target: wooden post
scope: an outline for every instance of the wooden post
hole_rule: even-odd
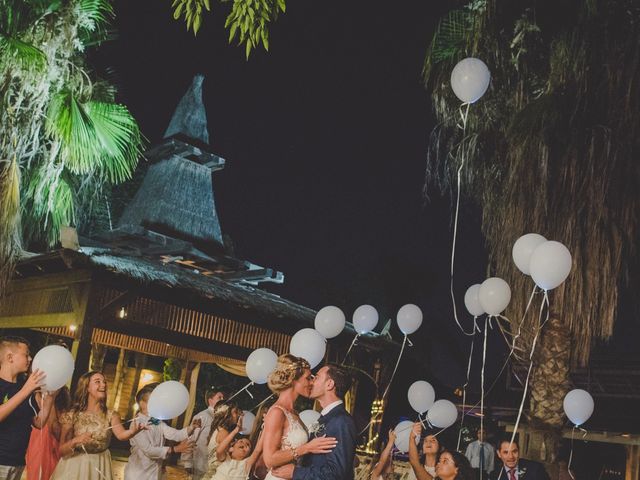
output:
[[[88,371],[91,352],[91,343],[93,331],[93,323],[90,315],[87,314],[87,308],[89,301],[89,297],[91,290],[91,284],[79,284],[71,287],[71,294],[72,304],[76,320],[78,325],[75,339],[72,346],[72,351],[75,361],[75,367],[71,382],[71,391],[74,391],[75,387],[80,376]]]
[[[186,386],[187,373],[188,373],[190,367],[189,362],[190,361],[185,361],[185,364],[181,371],[179,382]],[[177,428],[177,427],[184,418],[185,416],[184,414],[179,417],[173,419],[171,423],[172,428]]]
[[[191,422],[195,406],[197,394],[197,387],[201,363],[197,362],[194,366],[191,372],[190,378],[189,393],[189,403],[185,415],[183,424],[183,428],[187,427]]]
[[[113,394],[108,397],[107,402],[108,410],[114,410],[114,406],[117,411],[116,399],[119,404],[119,398],[121,391],[121,383],[122,383],[125,355],[126,350],[122,348],[119,351],[118,359],[114,376],[112,392]]]
[[[640,445],[626,445],[626,465],[625,480],[640,480]]]
[[[131,395],[128,402],[127,413],[127,417],[128,419],[131,415],[132,410],[135,403],[135,397],[140,379],[141,371],[146,365],[146,355],[142,353],[136,352],[134,357],[135,367],[136,369],[133,381]]]

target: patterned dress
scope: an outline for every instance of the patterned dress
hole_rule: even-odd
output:
[[[70,411],[60,416],[60,422],[63,427],[72,426],[74,436],[86,433],[91,433],[92,439],[82,447],[78,447],[72,455],[64,457],[60,460],[51,478],[53,480],[68,480],[72,479],[95,480],[111,480],[113,477],[111,465],[111,456],[108,449],[112,434],[110,427],[111,411],[106,415],[90,412],[78,412]]]

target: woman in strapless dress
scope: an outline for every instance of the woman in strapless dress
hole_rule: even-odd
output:
[[[295,402],[300,395],[306,397],[310,396],[313,380],[309,363],[304,359],[288,354],[280,356],[275,370],[269,376],[268,385],[271,390],[278,398],[265,417],[263,437],[263,458],[266,465],[270,470],[264,480],[281,480],[271,473],[271,469],[291,463],[296,463],[299,458],[307,454],[327,454],[336,446],[336,439],[332,437],[318,437],[309,441],[307,431],[294,408]]]

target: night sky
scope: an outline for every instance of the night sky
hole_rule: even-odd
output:
[[[212,2],[213,14],[207,15],[197,38],[187,32],[184,23],[173,21],[169,1],[147,0],[121,0],[116,2],[118,40],[104,45],[93,58],[98,68],[115,70],[121,101],[131,109],[150,143],[160,141],[176,105],[197,72],[205,75],[204,92],[212,150],[227,160],[227,167],[214,175],[215,195],[223,233],[232,237],[238,257],[285,272],[285,285],[267,287],[274,293],[315,309],[331,304],[341,307],[349,318],[358,304],[371,303],[381,312],[381,326],[405,303],[417,303],[426,315],[392,396],[401,402],[410,381],[427,377],[436,384],[438,397],[449,396],[464,380],[468,343],[454,325],[449,294],[449,260],[451,244],[451,198],[431,189],[428,203],[423,194],[427,144],[434,121],[428,93],[421,84],[421,66],[436,23],[450,2],[289,1],[286,12],[271,28],[270,52],[255,51],[247,63],[243,49],[227,44],[228,33],[222,28],[229,5]],[[465,203],[459,232],[456,279],[459,313],[469,325],[462,299],[467,286],[484,280],[486,260],[480,229],[480,209]],[[492,336],[488,372],[491,377],[502,363],[504,351],[497,333]]]

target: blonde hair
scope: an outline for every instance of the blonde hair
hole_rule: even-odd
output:
[[[304,375],[304,371],[310,369],[310,365],[305,359],[289,354],[279,356],[275,370],[268,376],[268,387],[274,394],[278,394],[292,386],[294,382]]]

